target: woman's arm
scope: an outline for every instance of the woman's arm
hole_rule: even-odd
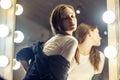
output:
[[[63,56],[71,63],[72,60],[75,56],[76,50],[78,45],[78,41],[75,39],[71,39],[67,41],[68,42],[64,44],[66,45],[62,48],[64,48],[63,51]]]
[[[22,60],[20,61],[22,65],[26,72],[28,70],[29,66],[29,62],[24,60]]]

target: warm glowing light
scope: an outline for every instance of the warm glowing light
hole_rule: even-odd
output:
[[[13,59],[13,70],[16,70],[20,68],[21,64],[20,62],[15,59]]]
[[[116,57],[117,53],[117,51],[115,47],[113,46],[109,46],[105,48],[104,53],[107,58],[111,59]]]
[[[9,61],[7,57],[3,55],[1,55],[0,58],[0,67],[4,67],[8,65]]]
[[[9,30],[8,26],[7,26],[3,24],[1,24],[0,27],[0,37],[5,37],[9,34]]]
[[[107,35],[108,34],[107,31],[104,31],[104,35]]]
[[[23,32],[19,31],[15,31],[15,35],[14,40],[15,43],[20,43],[24,40],[24,36]]]
[[[80,14],[80,10],[76,10],[76,13],[79,14]]]
[[[12,5],[11,0],[1,0],[0,4],[3,9],[9,9],[11,6]]]
[[[111,11],[106,11],[103,15],[102,17],[104,22],[108,24],[113,23],[115,20],[115,14]]]
[[[16,15],[21,15],[23,13],[23,9],[22,5],[18,4],[16,4]]]

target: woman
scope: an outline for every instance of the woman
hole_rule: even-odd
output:
[[[74,57],[75,53],[78,43],[76,39],[72,36],[73,33],[76,29],[77,25],[77,21],[74,9],[73,7],[69,5],[61,4],[62,5],[58,5],[53,11],[50,17],[50,22],[52,30],[55,36],[54,36],[45,43],[43,50],[44,53],[49,56],[50,55],[62,55],[67,61],[71,62],[72,58]]]
[[[28,72],[27,75],[24,80],[30,80],[34,79],[41,80],[66,80],[67,78],[67,74],[69,66],[69,64],[72,60],[74,58],[75,54],[78,44],[78,42],[76,38],[72,36],[73,33],[76,29],[77,25],[77,21],[75,12],[74,8],[71,5],[61,4],[57,6],[56,6],[53,10],[51,14],[50,19],[51,28],[54,34],[54,36],[47,41],[43,46],[43,51],[45,55],[39,55],[39,57],[37,57],[35,63],[34,62],[33,67],[35,64],[35,68],[31,68],[34,70],[29,70],[29,74]],[[48,56],[47,58],[45,57],[46,55]],[[36,76],[36,77],[33,76],[37,75]],[[36,78],[37,76],[38,78],[38,79]],[[68,68],[67,66],[68,64]],[[35,75],[32,75],[33,74]]]
[[[97,27],[96,26],[92,26],[86,23],[81,23],[78,27],[76,31],[75,35],[78,40],[78,46],[76,54],[76,60],[78,61],[72,61],[74,62],[70,64],[73,65],[70,67],[74,68],[70,70],[69,73],[68,80],[91,80],[94,74],[97,74],[102,72],[104,64],[105,57],[103,53],[95,48],[95,46],[100,46],[101,38],[99,34],[99,31]]]

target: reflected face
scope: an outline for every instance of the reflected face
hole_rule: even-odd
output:
[[[98,28],[95,28],[92,32],[91,36],[93,41],[93,45],[96,46],[100,46],[101,42],[102,37],[101,39]]]
[[[77,26],[77,21],[75,13],[71,8],[68,7],[64,9],[62,15],[61,14],[62,21],[62,25],[65,31],[75,31]]]

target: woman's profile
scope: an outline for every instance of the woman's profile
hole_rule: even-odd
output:
[[[92,77],[95,75],[93,74],[98,74],[102,72],[104,64],[105,58],[104,54],[100,51],[95,48],[95,47],[100,46],[101,42],[101,38],[102,39],[99,34],[99,30],[97,26],[93,26],[89,24],[85,23],[81,23],[77,28],[77,29],[75,33],[75,35],[78,41],[78,48],[76,54],[76,58],[77,62],[75,61],[74,60],[72,64],[71,62],[72,67],[71,65],[72,69],[69,71],[68,80],[92,80]]]

